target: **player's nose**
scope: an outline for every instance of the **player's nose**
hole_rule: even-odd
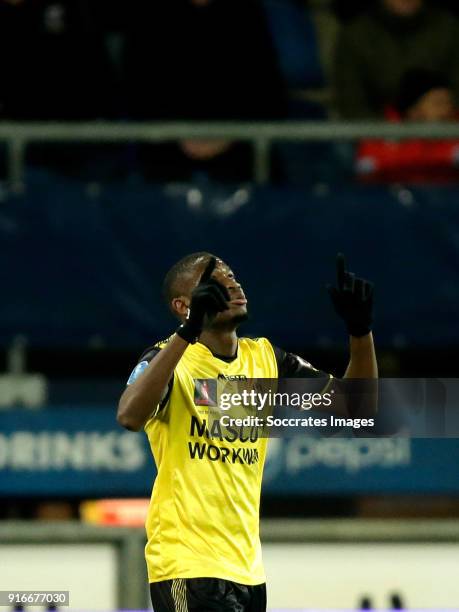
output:
[[[235,281],[234,280],[229,288],[232,292],[245,296],[242,286],[239,282]]]

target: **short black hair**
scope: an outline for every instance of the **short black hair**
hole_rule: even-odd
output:
[[[185,275],[189,274],[192,270],[194,266],[199,259],[209,259],[215,256],[208,252],[203,251],[190,254],[181,259],[172,266],[166,274],[163,283],[162,291],[163,297],[170,309],[171,309],[171,300],[179,295],[181,291],[180,282],[180,278]]]

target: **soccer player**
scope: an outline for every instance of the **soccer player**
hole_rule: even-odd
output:
[[[259,503],[267,440],[261,437],[255,440],[225,434],[215,439],[208,432],[208,407],[195,381],[221,378],[229,380],[239,379],[299,377],[324,379],[324,386],[331,379],[330,375],[317,370],[301,358],[275,347],[265,338],[237,338],[237,328],[247,317],[247,300],[231,269],[224,262],[208,253],[201,252],[187,256],[174,265],[165,277],[164,291],[169,307],[182,323],[170,338],[146,349],[130,377],[119,404],[117,421],[127,429],[136,431],[145,428],[158,470],[146,524],[147,533],[146,558],[152,603],[155,612],[204,612],[212,610],[223,612],[264,612],[266,608],[266,590],[259,535]],[[328,287],[336,312],[345,320],[350,336],[350,359],[345,378],[377,378],[377,367],[371,330],[373,293],[373,285],[346,271],[343,256],[338,256],[338,287]]]

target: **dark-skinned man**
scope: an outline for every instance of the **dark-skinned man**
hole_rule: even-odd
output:
[[[214,442],[207,431],[208,407],[196,395],[196,381],[222,378],[273,379],[295,377],[322,379],[323,388],[335,382],[332,376],[316,369],[300,357],[275,347],[265,338],[238,338],[237,329],[247,317],[247,300],[231,269],[222,260],[203,252],[187,256],[174,265],[165,277],[164,291],[169,307],[182,324],[170,338],[147,349],[141,357],[119,402],[118,422],[127,429],[138,431],[145,428],[158,469],[146,524],[148,539],[146,555],[152,602],[155,612],[189,611],[266,612],[266,590],[259,535],[259,506],[262,476],[267,444],[266,436],[253,440],[223,437]],[[345,320],[350,336],[350,360],[344,378],[357,379],[376,379],[378,374],[371,328],[373,286],[345,270],[344,257],[338,256],[338,284],[328,289],[336,311]]]

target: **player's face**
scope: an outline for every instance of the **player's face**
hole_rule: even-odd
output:
[[[229,308],[226,310],[217,314],[213,321],[213,326],[217,327],[225,323],[232,322],[239,323],[243,321],[247,318],[247,300],[243,290],[234,273],[228,265],[218,258],[212,277],[226,288],[230,296],[228,304]],[[197,264],[193,282],[192,289],[197,285],[208,263],[207,260]]]
[[[212,276],[220,283],[226,287],[230,296],[229,309],[217,314],[216,321],[220,320],[220,321],[238,318],[244,319],[247,314],[247,300],[240,284],[238,283],[234,273],[229,266],[220,260],[217,260],[217,264],[214,272]]]
[[[229,294],[228,309],[217,314],[212,321],[212,327],[232,326],[236,328],[238,324],[247,319],[247,300],[241,286],[237,281],[233,272],[222,260],[217,259],[215,268],[212,274],[212,278],[214,278],[226,288]],[[186,319],[191,300],[191,296],[193,289],[197,286],[208,263],[207,257],[197,261],[195,266],[192,272],[182,278],[182,291],[180,295],[173,299],[171,305],[172,309],[179,317],[183,321]]]

